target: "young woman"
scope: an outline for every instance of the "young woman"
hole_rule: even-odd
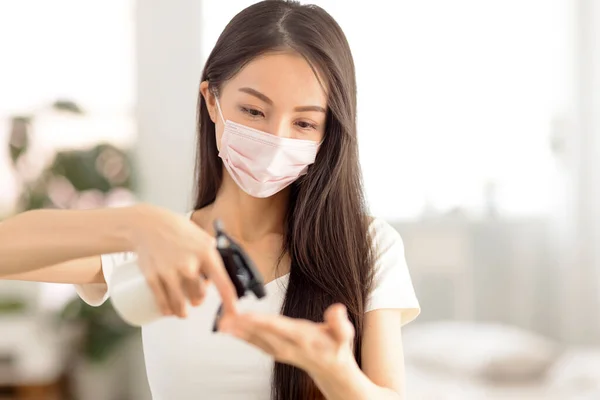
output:
[[[269,0],[252,5],[235,16],[222,33],[206,63],[201,79],[198,114],[197,201],[189,219],[213,236],[212,222],[219,217],[228,232],[245,248],[266,281],[266,299],[243,298],[237,305],[239,313],[230,312],[221,319],[219,334],[210,332],[221,299],[213,287],[209,287],[202,306],[192,309],[187,319],[166,318],[143,327],[144,352],[150,386],[155,400],[218,399],[402,399],[404,390],[401,326],[415,318],[420,311],[404,258],[402,241],[396,231],[383,221],[368,216],[362,192],[356,133],[356,86],[353,60],[346,38],[335,20],[320,7],[299,5],[295,2]],[[110,271],[133,254],[103,255],[102,264],[110,293]],[[83,299],[96,305],[107,297],[83,285],[78,288]]]

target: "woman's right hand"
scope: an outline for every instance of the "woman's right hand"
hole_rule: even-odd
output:
[[[154,294],[158,306],[163,314],[186,317],[186,297],[194,307],[202,303],[207,288],[207,279],[214,283],[223,301],[223,315],[236,313],[235,305],[237,298],[236,291],[226,271],[216,247],[215,238],[199,227],[189,219],[162,208],[146,204],[140,204],[130,208],[129,215],[131,219],[125,222],[129,227],[129,239],[138,256],[139,266]]]

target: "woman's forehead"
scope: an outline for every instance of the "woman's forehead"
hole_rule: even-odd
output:
[[[304,57],[296,52],[286,51],[272,52],[257,57],[247,64],[243,69],[224,85],[222,94],[240,92],[240,89],[249,88],[264,94],[276,105],[289,105],[293,107],[309,105],[319,106],[325,108],[327,107],[327,94],[322,83],[322,79],[317,77],[316,72]]]

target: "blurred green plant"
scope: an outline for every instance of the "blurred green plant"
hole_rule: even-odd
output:
[[[22,313],[26,308],[25,302],[17,300],[7,299],[0,299],[0,315],[5,314]]]
[[[98,307],[92,307],[77,298],[72,300],[65,306],[60,315],[60,320],[65,323],[74,324],[81,329],[80,346],[79,352],[89,361],[96,364],[101,363],[108,359],[124,340],[133,334],[137,332],[139,328],[131,326],[123,322],[114,309],[109,301]]]
[[[9,151],[13,167],[21,186],[16,208],[17,212],[43,208],[78,208],[77,201],[80,197],[90,192],[100,193],[99,199],[103,199],[108,195],[116,190],[121,189],[132,192],[135,186],[132,174],[132,161],[128,153],[110,144],[102,143],[88,149],[78,150],[64,150],[56,152],[52,162],[38,174],[32,178],[25,171],[27,164],[28,151],[31,146],[30,129],[36,115],[21,115],[11,118],[11,129],[9,139]],[[57,100],[51,106],[51,110],[77,115],[83,114],[82,109],[72,101],[64,100]],[[99,207],[106,204],[94,204]]]
[[[12,117],[8,146],[13,168],[20,186],[15,212],[44,208],[94,208],[106,206],[106,198],[116,191],[122,190],[130,193],[134,191],[134,182],[132,174],[132,162],[128,153],[110,144],[102,143],[87,149],[65,150],[55,152],[51,160],[39,173],[32,176],[27,167],[30,163],[31,140],[31,127],[35,119],[35,113]],[[76,297],[66,305],[59,316],[61,322],[76,325],[82,333],[80,353],[91,362],[97,363],[105,361],[121,342],[137,330],[121,320],[109,302],[99,307],[91,307]],[[70,114],[76,117],[84,114],[83,110],[73,101],[60,99],[52,103],[49,107],[52,111]],[[17,301],[3,298],[0,302],[0,312],[15,312],[20,309]]]

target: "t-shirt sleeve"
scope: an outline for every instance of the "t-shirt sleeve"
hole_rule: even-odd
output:
[[[367,304],[366,312],[379,309],[402,309],[402,325],[407,324],[416,318],[420,312],[420,306],[413,287],[408,267],[405,258],[403,242],[399,234],[393,227],[383,220],[379,219],[374,219],[370,226],[375,252],[375,265],[373,285]]]
[[[76,292],[83,301],[92,306],[100,306],[110,297],[111,279],[114,268],[124,263],[137,257],[136,253],[128,252],[120,253],[106,254],[101,256],[102,272],[105,279],[106,283],[96,283],[79,285],[75,285]]]

